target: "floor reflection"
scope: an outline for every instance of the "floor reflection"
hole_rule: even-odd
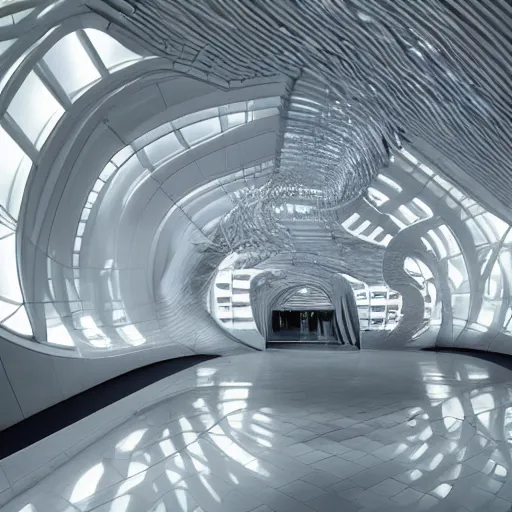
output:
[[[512,507],[511,451],[512,380],[510,371],[490,362],[459,354],[381,352],[339,353],[288,350],[216,359],[167,379],[169,397],[137,415],[74,457],[70,462],[4,507],[4,512],[199,512],[338,511],[383,510],[509,511]],[[193,378],[194,387],[172,397],[173,378]]]

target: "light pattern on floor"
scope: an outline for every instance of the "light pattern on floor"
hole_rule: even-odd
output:
[[[235,356],[204,363],[165,380],[170,395],[177,380],[194,378],[195,386],[137,414],[21,496],[5,506],[3,512],[143,512],[270,512],[389,510],[509,511],[512,505],[511,459],[508,432],[512,418],[510,400],[512,385],[510,370],[478,359],[457,354],[360,352],[354,353],[271,351],[262,354]]]

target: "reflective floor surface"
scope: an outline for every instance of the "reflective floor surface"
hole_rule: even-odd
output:
[[[512,434],[512,372],[490,362],[461,354],[410,352],[272,351],[212,360],[166,379],[168,398],[144,410],[83,451],[64,466],[4,507],[3,512],[146,512],[309,512],[398,511],[509,511],[512,506],[511,450]],[[185,378],[195,383],[189,390],[172,396],[173,383]]]

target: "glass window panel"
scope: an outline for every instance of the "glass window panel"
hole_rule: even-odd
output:
[[[369,220],[364,220],[353,232],[353,234],[356,236],[362,233],[369,227],[371,223]]]
[[[402,149],[401,152],[401,154],[405,156],[413,165],[417,165],[419,162],[419,160],[417,159],[410,153],[404,149]]]
[[[368,237],[371,240],[375,239],[378,236],[383,232],[383,228],[379,226],[372,231]]]
[[[461,201],[461,203],[464,208],[469,210],[472,206],[476,204],[474,200],[468,197],[467,197]]]
[[[417,258],[416,262],[421,272],[425,279],[429,279],[433,277],[433,275],[429,267],[420,260],[418,259]]]
[[[221,115],[225,114],[238,113],[242,113],[246,112],[247,104],[244,100],[244,102],[238,102],[225,105],[219,107],[219,112]]]
[[[453,292],[457,291],[465,279],[462,273],[457,266],[453,264],[452,260],[448,260],[448,275],[451,286],[451,291]]]
[[[447,244],[448,250],[449,255],[455,255],[461,253],[458,243],[450,229],[445,225],[443,225],[438,228]]]
[[[432,246],[425,238],[421,237],[421,239],[427,250],[428,251],[435,252]]]
[[[402,187],[398,185],[395,181],[388,177],[382,174],[379,174],[376,178],[389,186],[395,190],[395,191],[400,192],[402,191]]]
[[[427,217],[431,217],[433,216],[433,212],[429,206],[420,199],[419,198],[415,198],[411,201],[417,206],[424,212]]]
[[[2,161],[2,166],[0,176],[0,205],[4,206],[14,218],[18,218],[19,209],[26,182],[32,163],[17,144],[0,125],[0,154]]]
[[[18,278],[16,255],[16,240],[14,232],[13,234],[3,239],[0,239],[0,296],[19,303],[23,303],[23,299]]]
[[[239,113],[229,114],[226,117],[227,125],[228,129],[245,123],[245,119],[246,115],[244,111]]]
[[[219,117],[208,119],[183,128],[182,127],[181,132],[186,141],[190,146],[201,142],[221,133],[221,127]]]
[[[424,281],[423,275],[417,263],[416,259],[408,257],[404,260],[404,270],[420,284],[423,285]]]
[[[129,50],[109,35],[101,31],[94,29],[84,29],[91,42],[95,48],[107,69],[111,70],[115,68],[119,69],[127,64],[141,59],[141,56]]]
[[[82,236],[85,230],[86,223],[84,222],[80,222],[78,226],[77,232],[77,236]]]
[[[117,168],[110,161],[105,167],[100,175],[100,179],[104,181],[105,182],[107,182],[110,177],[116,172]]]
[[[45,16],[54,9],[61,4],[67,1],[68,0],[56,0],[41,11],[37,16],[38,20],[44,17]]]
[[[491,242],[494,242],[498,240],[498,237],[495,232],[488,219],[484,214],[474,217],[475,222],[478,224],[486,239]]]
[[[10,303],[0,300],[0,322],[1,322],[7,317],[11,315],[18,309],[20,305],[18,304],[14,304]]]
[[[414,176],[418,175],[423,177],[422,173],[418,173],[417,171],[417,167],[416,167],[408,161],[404,160],[405,159],[401,159],[396,163],[399,163],[400,167],[401,170],[405,172]]]
[[[453,185],[439,175],[437,175],[434,177],[434,181],[436,181],[443,189],[447,191],[451,189]]]
[[[384,194],[375,188],[373,187],[369,187],[368,190],[368,196],[371,201],[374,205],[378,207],[380,206],[389,200],[389,197]]]
[[[132,156],[134,152],[131,146],[126,146],[113,156],[111,160],[118,168],[122,165]]]
[[[360,215],[357,213],[353,213],[348,219],[342,223],[342,226],[347,229],[353,224],[360,218]]]
[[[118,328],[117,331],[123,340],[127,343],[134,346],[142,345],[146,342],[145,338],[135,326],[136,325],[128,325],[123,327]]]
[[[91,191],[89,194],[87,202],[91,204],[92,205],[94,204],[98,196],[98,193],[94,191]]]
[[[56,27],[50,30],[40,39],[23,53],[0,77],[0,94],[8,82],[14,74],[24,61],[27,56],[38,46],[43,43],[46,38],[54,31]]]
[[[396,217],[392,215],[389,215],[390,219],[400,228],[398,229],[402,229],[408,226],[404,223]]]
[[[481,230],[473,218],[471,218],[466,221],[467,226],[471,233],[475,244],[477,246],[482,244],[487,243],[487,239],[484,236]]]
[[[402,214],[409,223],[413,223],[417,221],[419,219],[418,216],[413,213],[407,206],[403,205],[402,204],[399,208],[400,213]]]
[[[485,291],[485,297],[492,299],[501,299],[503,295],[503,283],[501,267],[500,262],[497,260],[493,266],[490,273],[489,277],[486,282]]]
[[[15,39],[10,39],[12,40],[0,41],[0,55],[1,55],[17,40]],[[0,27],[1,25],[1,18],[0,20]]]
[[[447,256],[447,252],[446,248],[444,244],[438,235],[433,230],[429,230],[427,234],[428,234],[433,242],[436,249],[436,253],[440,260]]]
[[[170,133],[150,144],[145,148],[145,152],[150,161],[154,166],[165,160],[185,150],[174,133]]]
[[[503,295],[505,286],[504,287],[505,283],[510,283],[512,280],[512,255],[511,250],[507,248],[508,249],[501,249],[499,257],[499,262],[503,280],[500,284],[500,294]]]
[[[452,297],[452,303],[453,317],[462,319],[466,320],[469,316],[470,298],[470,294],[453,294]]]
[[[78,97],[77,91],[82,92],[89,86],[101,78],[101,76],[80,41],[76,33],[70,33],[53,46],[47,53],[43,59],[70,98],[74,99]]]
[[[476,217],[476,216],[486,212],[486,210],[480,205],[476,203],[473,203],[469,208],[469,212],[472,216]]]
[[[438,197],[445,197],[446,195],[446,191],[435,182],[433,181],[429,181],[426,186],[430,191]]]
[[[11,191],[11,193],[7,207],[8,212],[16,219],[18,219],[22,201],[25,190],[27,180],[29,176],[32,166],[32,162],[28,157],[24,157],[18,170]]]
[[[488,300],[484,298],[482,305],[478,318],[476,323],[482,326],[486,327],[490,327],[493,322],[495,313],[499,308],[499,304]]]
[[[32,330],[31,325],[24,306],[23,305],[19,307],[18,311],[3,323],[3,325],[12,331],[24,336],[32,336]]]
[[[9,26],[14,24],[14,21],[11,15],[7,15],[9,16],[0,17],[0,28],[2,27]]]
[[[197,122],[212,118],[213,117],[217,117],[219,114],[219,109],[216,107],[207,109],[189,114],[173,121],[172,125],[176,128],[180,128],[197,123]]]
[[[7,110],[9,114],[26,135],[32,143],[34,143],[37,149],[41,148],[55,126],[64,112],[63,108],[33,71],[31,71],[17,92]]]
[[[30,8],[25,10],[19,11],[17,12],[12,15],[13,17],[14,23],[18,23],[19,22],[25,18],[34,11],[34,8]]]
[[[252,310],[250,306],[245,306],[247,307],[238,307],[233,309],[233,318],[237,318],[246,319],[253,318]]]
[[[454,187],[450,190],[450,194],[455,200],[459,201],[459,202],[463,200],[465,196],[461,191]]]
[[[63,346],[71,347],[75,346],[75,344],[66,327],[65,327],[60,319],[52,319],[47,321],[47,342],[51,344]]]
[[[387,234],[380,243],[381,245],[386,246],[390,243],[393,237],[389,234]]]
[[[444,200],[447,206],[453,209],[455,209],[458,207],[458,203],[449,195],[444,196]]]
[[[506,232],[509,227],[509,225],[505,222],[491,213],[487,212],[483,214],[482,213],[482,217],[486,219],[487,223],[493,230],[496,234],[498,239],[501,239]]]
[[[255,120],[273,116],[275,115],[279,115],[279,109],[277,108],[269,108],[267,109],[261,109],[253,112],[253,116],[252,120],[256,121]]]
[[[91,210],[89,208],[85,208],[82,210],[81,219],[81,220],[86,221],[89,217]]]
[[[9,235],[13,233],[13,229],[10,228],[0,223],[0,238],[2,238]]]
[[[99,179],[97,179],[93,187],[93,191],[99,193],[103,187],[104,183],[104,182]]]
[[[274,97],[270,97],[251,100],[247,102],[247,110],[256,110],[269,108],[274,107],[279,107],[281,104],[281,99],[278,95]]]
[[[255,174],[257,171],[258,173],[258,166],[253,166],[242,169],[245,176],[249,176]]]
[[[157,140],[166,135],[174,130],[173,125],[169,122],[161,125],[137,138],[132,144],[135,150],[139,150],[145,147],[151,143]]]

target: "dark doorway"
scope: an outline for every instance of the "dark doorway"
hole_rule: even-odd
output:
[[[272,312],[272,330],[269,341],[317,342],[324,343],[337,341],[334,311],[330,310],[320,311],[313,311],[281,310]]]

